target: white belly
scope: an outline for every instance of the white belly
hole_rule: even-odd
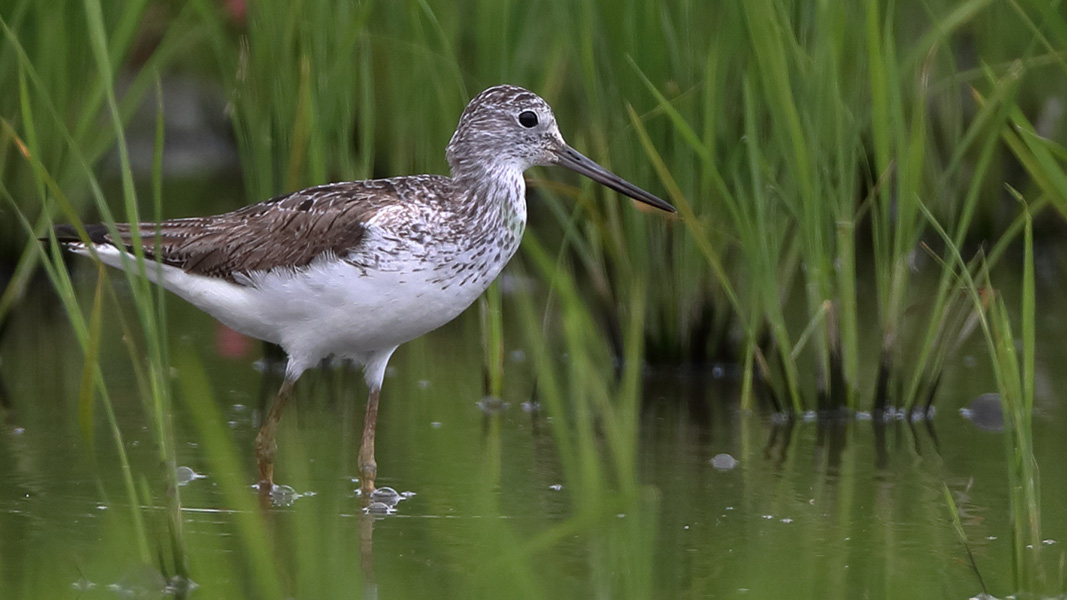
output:
[[[298,272],[277,271],[255,276],[245,291],[250,310],[243,309],[234,314],[216,316],[239,331],[279,343],[292,355],[305,356],[314,363],[331,353],[359,360],[371,352],[390,349],[427,333],[454,319],[484,291],[491,279],[482,286],[470,285],[445,289],[422,272],[369,270],[364,271],[342,260],[322,261]]]
[[[152,279],[238,332],[281,345],[290,356],[290,369],[300,372],[332,354],[361,362],[429,332],[456,318],[486,290],[515,250],[510,247],[486,266],[483,255],[472,260],[473,250],[426,254],[422,247],[399,248],[392,244],[380,241],[359,258],[368,260],[361,267],[334,257],[324,257],[298,270],[281,269],[236,276],[238,282],[188,273],[176,267],[151,263],[147,267]],[[97,255],[106,263],[123,269],[122,253],[112,246],[97,246]],[[457,271],[456,266],[481,260],[483,264]]]

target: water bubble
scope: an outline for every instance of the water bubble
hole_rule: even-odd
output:
[[[391,487],[383,486],[370,492],[368,500],[369,504],[363,509],[365,513],[372,514],[392,514],[395,512],[394,508],[402,501],[415,496],[415,492],[407,491],[401,493]],[[362,490],[358,489],[354,491],[357,497],[363,497]],[[390,509],[383,512],[383,507]]]
[[[486,414],[495,414],[507,409],[509,405],[500,398],[493,396],[486,396],[477,402],[476,401],[476,406]]]
[[[722,471],[726,471],[734,469],[737,465],[739,461],[729,454],[721,453],[716,455],[710,460],[710,464],[716,469]]]
[[[315,491],[310,491],[302,493],[298,492],[290,486],[282,484],[275,484],[270,491],[270,496],[273,506],[286,507],[293,505],[298,500],[305,497],[312,497],[316,495]]]
[[[171,577],[164,589],[164,594],[170,596],[174,596],[182,598],[186,597],[189,593],[197,589],[199,585],[191,579],[176,575]]]
[[[549,489],[555,491],[561,491],[563,488],[562,484],[553,484],[549,486]]]
[[[979,429],[986,431],[997,432],[1004,430],[1004,420],[1001,405],[1001,396],[996,393],[987,393],[974,398],[967,407],[959,409],[960,415],[969,420]]]
[[[292,504],[298,494],[292,486],[275,484],[271,489],[270,494],[272,501],[275,505],[287,506]]]
[[[396,513],[396,509],[394,507],[382,502],[373,502],[363,509],[364,513],[374,515],[387,515]]]
[[[176,468],[176,477],[178,486],[183,486],[195,480],[206,478],[207,476],[196,472],[191,468],[187,466],[180,466]]]
[[[370,497],[372,501],[396,504],[401,498],[399,493],[393,488],[387,486],[378,488],[371,492]]]
[[[80,592],[89,591],[97,587],[98,585],[84,578],[79,580],[72,583],[71,586],[72,589]]]
[[[107,585],[108,590],[124,598],[150,598],[162,596],[165,592],[168,582],[164,575],[155,567],[146,564],[134,567],[126,571],[118,582]]]

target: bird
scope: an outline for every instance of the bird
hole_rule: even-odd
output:
[[[330,356],[349,359],[363,367],[368,396],[357,465],[362,494],[373,493],[377,472],[374,448],[380,394],[388,361],[398,347],[455,319],[489,287],[518,249],[527,222],[524,171],[533,166],[563,166],[644,204],[672,213],[674,206],[624,180],[569,146],[562,137],[551,106],[537,94],[511,84],[486,88],[466,105],[445,152],[451,175],[426,174],[318,185],[215,216],[178,218],[155,223],[126,224],[55,225],[51,234],[66,249],[121,269],[134,269],[134,229],[147,261],[146,276],[239,333],[279,345],[288,354],[283,382],[255,438],[259,491],[266,496],[274,489],[275,436],[281,415],[301,374]]]

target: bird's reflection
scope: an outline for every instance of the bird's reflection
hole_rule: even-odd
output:
[[[362,596],[364,600],[376,600],[378,596],[378,588],[375,577],[374,570],[373,537],[373,531],[376,517],[370,514],[364,514],[359,517],[359,531],[361,566],[361,570],[363,585]]]

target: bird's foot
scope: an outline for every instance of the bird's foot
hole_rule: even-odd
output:
[[[272,491],[274,487],[273,481],[270,479],[265,479],[261,478],[258,483],[258,491],[260,495],[269,495]]]
[[[361,489],[365,494],[369,494],[375,490],[376,466],[372,463],[368,465],[365,465],[361,470]]]
[[[275,447],[272,443],[269,449],[261,447],[257,442],[256,453],[258,472],[258,486],[260,495],[266,495],[270,494],[273,488],[274,452]]]
[[[376,467],[376,463],[372,460],[365,462],[361,461],[360,468],[360,475],[361,493],[364,498],[369,498],[371,493],[375,491]]]

